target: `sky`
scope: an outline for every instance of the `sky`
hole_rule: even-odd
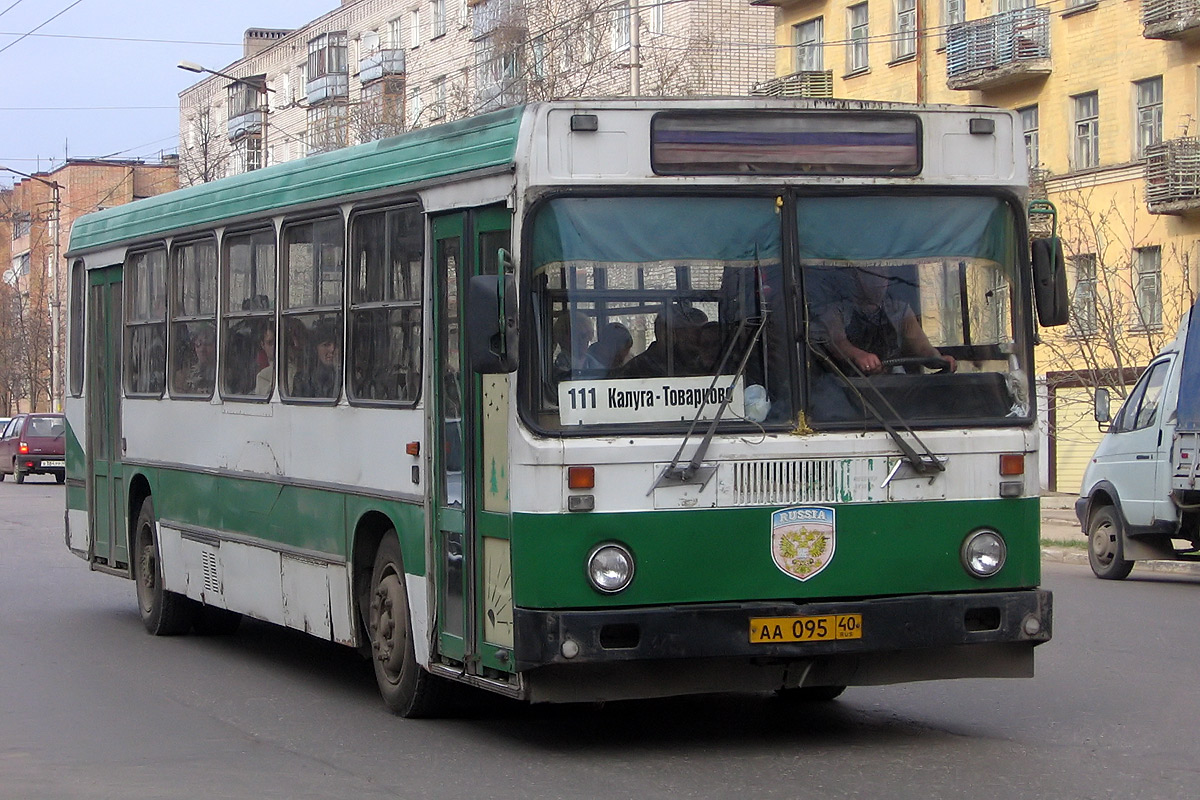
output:
[[[248,28],[293,29],[336,9],[340,0],[0,0],[0,165],[27,173],[59,167],[67,158],[157,159],[178,149],[178,93],[204,77],[176,68],[179,61],[191,61],[217,71],[241,58],[243,33]],[[18,177],[0,171],[0,187],[10,186]]]

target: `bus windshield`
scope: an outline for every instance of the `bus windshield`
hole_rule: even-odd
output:
[[[1010,207],[998,198],[977,196],[851,196],[795,198],[790,214],[781,195],[758,197],[557,197],[534,211],[530,249],[533,354],[529,400],[539,428],[562,431],[614,426],[672,429],[720,416],[724,425],[881,427],[886,421],[934,425],[990,424],[1031,415],[1022,304],[1012,302],[1017,272],[1017,222]]]

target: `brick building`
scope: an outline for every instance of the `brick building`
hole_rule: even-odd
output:
[[[1047,429],[1043,477],[1050,489],[1073,492],[1101,434],[1092,418],[1092,389],[1117,375],[1134,376],[1174,333],[1180,316],[1196,295],[1197,279],[1192,266],[1200,255],[1200,139],[1197,132],[1200,98],[1200,3],[1195,0],[1068,0],[1054,3],[1011,0],[753,0],[776,8],[777,77],[759,89],[766,94],[804,94],[815,86],[847,98],[993,105],[1019,111],[1034,189],[1056,205],[1072,293],[1072,321],[1066,328],[1045,330],[1037,354]]]
[[[296,31],[247,30],[244,57],[180,93],[180,132],[181,184],[196,183],[501,107],[538,99],[597,96],[746,95],[754,84],[774,75],[773,11],[738,0],[631,0],[615,3],[610,0],[345,0],[339,7]]]
[[[4,221],[4,268],[0,302],[0,411],[60,409],[61,405],[63,336],[62,313],[65,306],[66,267],[60,255],[66,252],[71,224],[82,214],[170,191],[178,187],[177,166],[174,158],[159,164],[140,161],[69,159],[62,167],[18,180],[0,199]]]

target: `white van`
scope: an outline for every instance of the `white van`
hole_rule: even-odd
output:
[[[1164,348],[1151,362],[1108,427],[1085,473],[1075,511],[1088,537],[1089,562],[1094,574],[1103,579],[1123,580],[1138,560],[1200,560],[1199,491],[1196,464],[1200,427],[1200,315],[1194,308],[1181,322],[1176,340]],[[1109,422],[1109,401],[1107,389],[1096,389],[1096,421]]]

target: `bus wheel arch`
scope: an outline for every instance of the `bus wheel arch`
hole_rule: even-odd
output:
[[[196,618],[199,606],[194,601],[184,596],[168,590],[164,587],[156,520],[152,498],[148,493],[141,501],[133,532],[133,547],[131,551],[131,564],[141,618],[147,631],[156,636],[185,634],[189,632]]]
[[[366,626],[370,644],[370,655],[379,690],[387,708],[398,715],[413,718],[433,716],[439,711],[443,683],[417,662],[413,639],[414,633],[407,593],[407,586],[399,538],[390,529],[381,538],[377,547],[368,587],[368,602],[366,608]]]

